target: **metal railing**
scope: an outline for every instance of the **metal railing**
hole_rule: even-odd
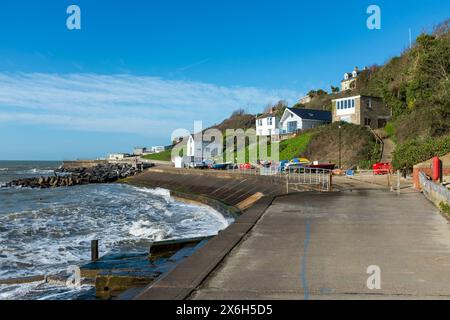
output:
[[[331,191],[332,180],[331,175],[332,175],[331,170],[325,169],[302,167],[289,168],[283,171],[280,170],[279,167],[272,166],[270,167],[253,168],[249,169],[237,168],[228,169],[225,171],[235,174],[262,176],[269,176],[275,178],[275,180],[286,185],[286,192],[304,190],[306,186],[316,187],[314,189],[321,191]]]
[[[318,189],[318,191],[331,191],[332,181],[332,174],[331,170],[325,169],[302,167],[297,168],[288,168],[286,171],[286,180],[287,192],[288,194],[290,189],[298,190],[298,188],[304,189],[304,186],[316,186]]]
[[[400,181],[400,171],[394,172],[393,170],[385,169],[376,169],[374,170],[347,170],[345,174],[346,177],[352,179],[360,181],[387,187],[390,191],[400,193],[401,186]]]
[[[315,168],[298,167],[287,169],[282,171],[279,167],[275,166],[269,167],[260,167],[244,168],[234,167],[220,170],[208,169],[181,168],[176,170],[181,173],[191,174],[195,172],[199,173],[206,172],[213,174],[218,173],[216,174],[224,173],[236,175],[262,176],[271,177],[271,183],[276,183],[286,187],[286,193],[297,191],[304,191],[304,189],[322,191],[331,191],[332,183],[332,174],[331,170]]]

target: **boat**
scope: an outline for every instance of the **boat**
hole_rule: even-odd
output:
[[[322,169],[331,170],[335,169],[336,165],[331,163],[321,163],[317,164],[309,164],[304,166],[305,168],[318,169]]]
[[[226,163],[220,163],[214,164],[210,167],[213,169],[218,170],[225,170],[233,164],[230,162]]]

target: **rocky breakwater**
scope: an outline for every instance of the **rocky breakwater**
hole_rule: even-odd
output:
[[[54,176],[21,179],[15,180],[6,184],[6,187],[44,188],[62,187],[86,184],[95,183],[107,183],[114,182],[120,179],[135,175],[141,171],[129,164],[101,164],[90,168],[79,168],[67,169],[61,168],[55,171]]]

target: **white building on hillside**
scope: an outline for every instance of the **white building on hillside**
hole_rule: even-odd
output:
[[[212,160],[222,154],[223,150],[223,141],[202,141],[200,137],[200,139],[195,139],[195,135],[190,135],[187,141],[187,147],[186,145],[187,152],[186,156],[189,158],[190,162],[200,162],[206,160]]]
[[[281,118],[279,126],[280,132],[282,134],[288,134],[297,132],[299,130],[304,130],[313,128],[323,124],[330,123],[332,119],[332,114],[328,111],[317,110],[311,109],[300,109],[286,108]]]
[[[165,147],[163,146],[152,146],[150,149],[151,152],[154,153],[159,153],[165,151]]]
[[[270,114],[265,114],[258,117],[257,116],[256,123],[256,132],[257,136],[267,136],[278,135],[279,133],[279,118],[275,117],[275,113],[268,113]]]
[[[127,153],[112,153],[114,154],[109,154],[107,160],[124,160],[124,159],[129,157],[131,156]]]

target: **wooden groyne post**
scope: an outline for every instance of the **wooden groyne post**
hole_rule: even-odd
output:
[[[97,261],[99,259],[99,255],[98,240],[91,240],[91,261]]]

